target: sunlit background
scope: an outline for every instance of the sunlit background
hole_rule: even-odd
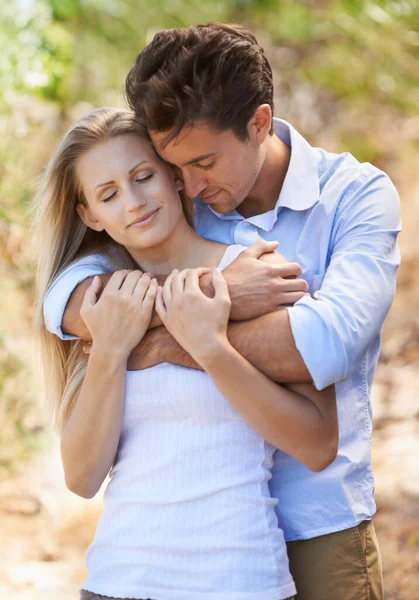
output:
[[[6,600],[75,600],[84,576],[83,554],[93,534],[101,500],[81,501],[64,489],[56,438],[46,423],[35,366],[36,353],[32,332],[34,273],[30,236],[30,203],[38,179],[51,152],[67,124],[91,108],[103,105],[123,106],[123,79],[141,49],[158,30],[213,20],[242,23],[252,29],[267,52],[274,71],[277,116],[287,119],[314,144],[335,152],[348,151],[386,171],[395,182],[402,200],[404,232],[399,238],[404,262],[399,272],[397,297],[386,322],[382,353],[372,394],[375,429],[373,447],[378,512],[376,525],[382,548],[387,600],[417,599],[419,586],[419,376],[419,267],[419,177],[419,5],[416,0],[223,0],[0,0],[0,468],[0,598]]]

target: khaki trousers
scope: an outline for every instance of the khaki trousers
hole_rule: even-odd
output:
[[[296,600],[383,600],[384,596],[383,590],[382,569],[381,557],[377,539],[372,521],[365,521],[356,527],[307,540],[288,542],[287,547],[290,564],[290,569],[295,581],[297,592]]]
[[[134,600],[132,599],[124,599],[112,597],[105,596],[86,591],[87,590],[81,590],[80,600]],[[294,597],[290,597],[290,598],[286,600],[293,600],[296,598]],[[151,599],[146,599],[149,600]]]

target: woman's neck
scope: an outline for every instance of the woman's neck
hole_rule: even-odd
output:
[[[183,219],[180,219],[174,230],[168,238],[161,243],[151,248],[143,249],[139,249],[127,248],[132,257],[144,272],[150,272],[154,275],[167,275],[175,269],[183,270],[189,268],[195,268],[203,266],[212,268],[218,265],[225,250],[226,246],[218,243],[207,240],[198,235]]]

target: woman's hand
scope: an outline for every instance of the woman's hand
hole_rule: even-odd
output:
[[[226,282],[220,271],[214,270],[212,274],[212,278],[215,294],[213,298],[209,298],[200,290],[199,279],[203,274],[208,273],[209,269],[201,268],[199,269],[190,269],[179,272],[175,270],[170,274],[163,287],[158,287],[156,302],[156,309],[164,325],[181,346],[202,366],[206,359],[212,356],[222,347],[229,345],[227,337],[227,326],[229,318],[231,303]]]
[[[80,313],[90,332],[93,340],[92,347],[118,354],[122,359],[126,360],[134,347],[140,342],[147,330],[151,319],[158,285],[156,280],[151,278],[148,274],[143,274],[139,271],[132,271],[125,270],[115,272],[112,276],[98,300],[98,295],[102,286],[99,276],[95,277],[86,292]]]

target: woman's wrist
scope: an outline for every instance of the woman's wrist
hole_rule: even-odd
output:
[[[221,361],[237,352],[230,343],[226,335],[221,337],[221,335],[208,340],[205,344],[201,344],[199,351],[193,354],[193,357],[200,366],[206,371],[216,367]]]
[[[130,353],[128,350],[120,348],[107,346],[108,345],[93,341],[89,355],[90,356],[89,360],[99,361],[103,361],[107,366],[111,365],[118,366],[126,366]]]

